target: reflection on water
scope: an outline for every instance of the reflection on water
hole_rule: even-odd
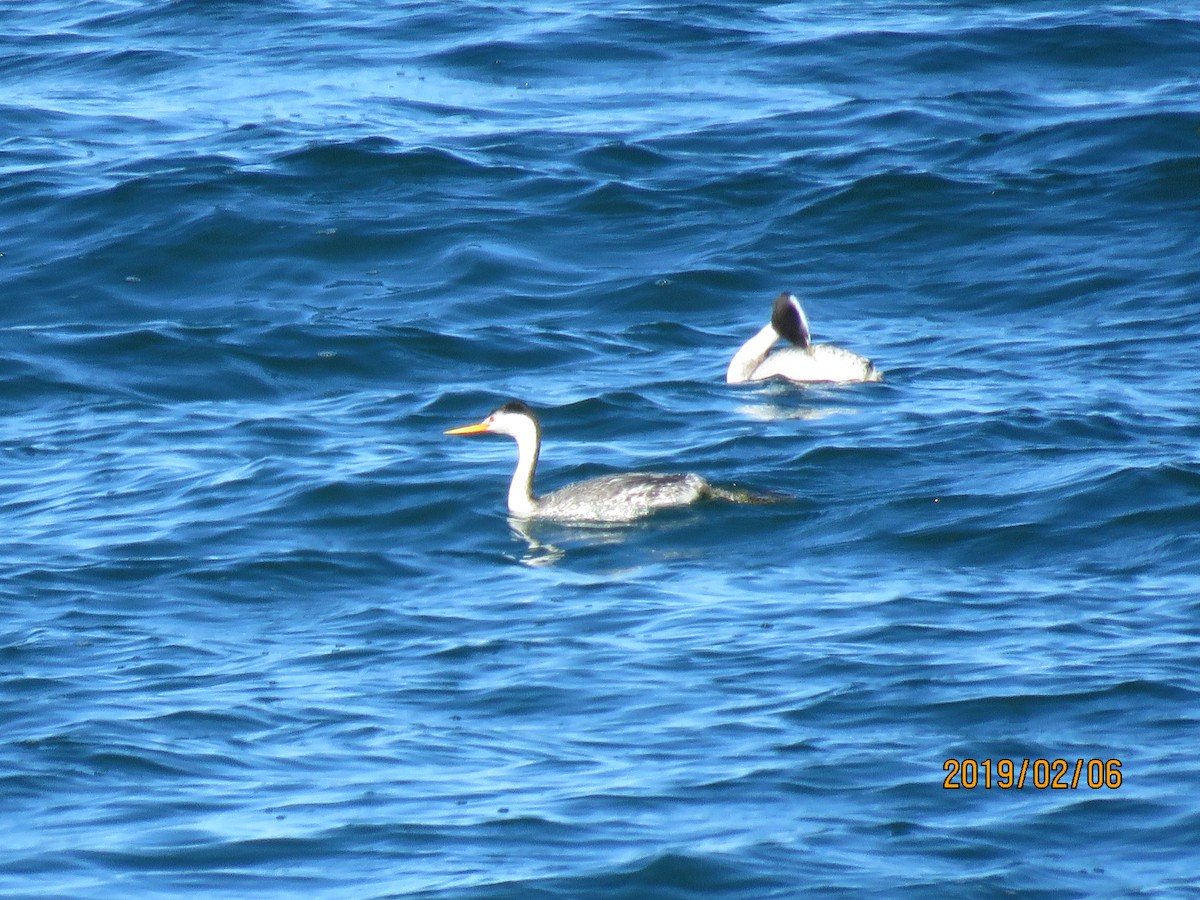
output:
[[[625,542],[631,523],[616,525],[608,523],[573,522],[569,524],[550,521],[536,521],[511,517],[508,521],[513,534],[529,545],[520,560],[522,564],[535,567],[552,565],[564,557],[568,549],[582,547],[594,547],[619,544]]]
[[[543,542],[533,535],[529,520],[510,517],[508,521],[513,534],[526,542],[528,546],[527,551],[519,558],[521,563],[532,567],[549,566],[565,556],[565,550],[555,544]]]
[[[737,412],[742,415],[760,421],[803,420],[816,420],[839,414],[852,414],[857,411],[849,408],[835,407],[814,407],[810,406],[794,407],[779,403],[761,403],[763,404],[743,405],[738,407]]]

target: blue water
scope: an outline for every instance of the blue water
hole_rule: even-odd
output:
[[[7,897],[396,897],[1195,896],[1200,884],[1200,421],[1200,20],[1193,3],[911,2],[400,4],[25,0],[3,4],[0,113],[0,894]],[[503,511],[512,442],[442,437],[512,396],[539,409],[545,437],[539,486],[622,470],[684,471],[793,498],[773,506],[706,505],[622,527],[513,526]],[[723,384],[724,366],[785,288],[803,297],[816,337],[871,356],[886,382],[845,388]],[[943,789],[946,760],[1119,760],[1119,787]]]

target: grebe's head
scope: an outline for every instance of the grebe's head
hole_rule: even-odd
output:
[[[771,325],[780,336],[796,346],[807,349],[811,344],[811,335],[807,319],[799,300],[794,294],[783,292],[774,301],[771,319]]]
[[[511,400],[493,411],[482,422],[444,431],[448,435],[471,435],[489,433],[506,435],[518,438],[528,435],[538,436],[540,429],[535,413],[528,405],[519,400]]]

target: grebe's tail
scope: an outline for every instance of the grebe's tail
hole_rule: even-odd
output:
[[[752,491],[736,488],[726,488],[710,484],[710,496],[716,500],[741,504],[752,504],[763,505],[784,503],[795,499],[792,495],[780,492],[772,492]]]

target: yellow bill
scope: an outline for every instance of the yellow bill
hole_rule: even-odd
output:
[[[480,423],[454,428],[444,432],[445,435],[468,435],[484,433],[489,430],[489,422],[485,421]]]

